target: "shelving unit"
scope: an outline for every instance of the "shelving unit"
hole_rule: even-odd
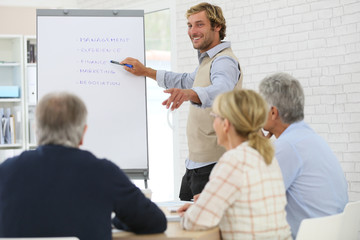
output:
[[[25,104],[26,120],[25,129],[26,149],[31,149],[36,147],[35,129],[35,110],[37,99],[37,89],[36,82],[37,76],[36,67],[37,65],[36,60],[36,36],[24,36],[24,48],[25,52],[24,57],[24,69],[25,95],[26,97]]]
[[[9,111],[12,117],[12,129],[16,130],[11,134],[11,138],[6,141],[0,142],[0,162],[7,158],[17,154],[24,150],[26,146],[25,143],[24,124],[25,120],[24,107],[24,64],[23,58],[24,54],[23,47],[23,37],[19,35],[0,35],[0,87],[9,86],[18,88],[18,94],[16,94],[11,97],[4,97],[5,95],[0,96],[0,110],[5,113]],[[3,114],[0,117],[2,122],[1,126],[3,126],[3,122],[10,121]],[[4,137],[3,132],[0,136]]]

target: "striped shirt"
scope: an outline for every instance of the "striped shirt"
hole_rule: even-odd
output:
[[[285,190],[281,172],[276,159],[274,158],[271,164],[267,165],[261,155],[254,149],[248,146],[246,141],[234,149],[226,152],[220,159],[211,172],[210,179],[196,202],[186,211],[182,220],[183,227],[188,230],[201,230],[217,226],[219,225],[223,239],[291,239],[290,228],[286,220],[286,210],[285,212],[286,201]]]

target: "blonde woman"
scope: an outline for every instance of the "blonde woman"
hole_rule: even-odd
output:
[[[179,213],[183,214],[182,224],[185,229],[192,230],[201,230],[219,226],[223,240],[232,239],[291,239],[290,228],[286,220],[285,206],[286,202],[285,191],[281,171],[274,156],[274,150],[270,141],[257,133],[266,123],[269,108],[261,96],[252,90],[236,90],[219,95],[214,102],[212,115],[214,119],[213,126],[216,132],[218,144],[224,147],[226,151],[212,170],[209,181],[200,195],[195,197],[196,201],[193,205],[187,204],[179,209]]]

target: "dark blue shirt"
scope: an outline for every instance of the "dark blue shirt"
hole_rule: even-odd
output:
[[[111,224],[111,215],[114,211],[116,216],[113,220],[114,226],[137,233],[159,233],[165,231],[167,224],[164,214],[157,206],[144,196],[141,192],[128,178],[118,166],[105,159],[99,159],[89,152],[75,148],[53,145],[44,145],[32,151],[25,151],[21,155],[8,159],[0,165],[0,237],[41,237],[64,236],[75,236],[82,240],[108,240],[112,239]]]

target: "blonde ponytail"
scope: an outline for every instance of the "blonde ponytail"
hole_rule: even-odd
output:
[[[258,132],[253,132],[248,135],[248,145],[253,148],[257,150],[263,157],[265,161],[266,164],[270,165],[274,156],[274,149],[270,140],[260,135],[261,134],[257,131]]]

